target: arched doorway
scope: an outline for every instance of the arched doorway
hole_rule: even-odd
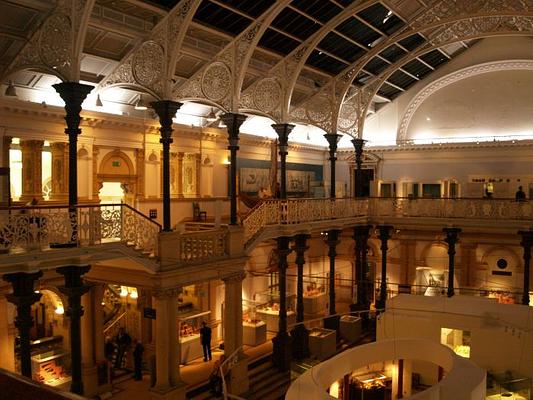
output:
[[[132,162],[127,154],[119,150],[115,150],[106,154],[102,160],[96,177],[99,189],[99,196],[101,203],[118,203],[123,202],[130,205],[134,205],[137,182],[137,176]]]

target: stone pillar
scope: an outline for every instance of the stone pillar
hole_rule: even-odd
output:
[[[228,148],[230,151],[230,167],[229,182],[230,204],[230,225],[237,225],[237,152],[239,148],[238,144],[239,138],[239,128],[248,116],[234,113],[226,113],[221,116],[221,118],[227,127],[229,144]]]
[[[355,174],[355,189],[354,193],[355,197],[363,197],[362,188],[362,162],[363,148],[365,141],[359,138],[351,139],[355,149],[355,161],[356,165]]]
[[[195,157],[195,196],[200,198],[201,194],[201,181],[202,161],[201,154],[196,152]]]
[[[177,153],[176,164],[176,171],[177,189],[177,193],[178,197],[184,197],[183,182],[184,182],[183,171],[183,164],[184,154],[183,152],[179,152]]]
[[[296,322],[299,324],[292,330],[291,335],[293,339],[293,356],[297,359],[302,359],[309,356],[308,338],[309,339],[308,331],[303,323],[304,319],[304,313],[303,294],[304,290],[303,279],[303,269],[305,262],[305,252],[308,248],[306,241],[310,236],[306,234],[300,234],[295,236],[293,249],[296,253],[297,275],[297,295]]]
[[[32,273],[13,273],[4,275],[3,279],[12,284],[13,293],[6,295],[7,300],[16,306],[17,311],[17,315],[15,319],[15,325],[19,332],[20,344],[20,356],[21,374],[32,379],[30,338],[30,330],[33,324],[33,320],[31,314],[31,306],[41,298],[41,294],[34,292],[34,282],[42,276],[42,271]]]
[[[95,313],[95,305],[93,299],[93,291],[91,286],[89,291],[84,294],[81,298],[81,305],[84,317],[81,320],[81,341],[83,345],[81,348],[82,374],[82,381],[84,384],[84,396],[93,398],[98,392],[98,383],[96,365],[95,347],[96,343],[96,327],[94,323]]]
[[[331,183],[330,194],[330,198],[334,199],[336,196],[336,173],[335,169],[336,157],[337,145],[342,135],[334,133],[328,133],[324,135],[329,144],[329,149],[330,171],[330,177]]]
[[[10,321],[8,309],[9,305],[7,298],[0,294],[0,367],[11,372],[15,372],[15,361],[14,342],[10,332]]]
[[[336,314],[336,305],[335,282],[335,268],[336,246],[340,243],[339,236],[341,232],[340,230],[331,230],[327,232],[327,237],[326,242],[329,249],[328,254],[330,267],[329,270],[329,315],[331,316],[324,321],[324,326],[329,329],[333,329],[338,330],[339,326],[339,322],[340,318]]]
[[[10,162],[9,151],[11,146],[12,138],[11,136],[2,136],[2,162],[1,166],[9,168],[10,166]]]
[[[173,141],[172,136],[172,130],[173,118],[182,104],[180,103],[169,100],[163,100],[150,103],[151,106],[158,115],[160,123],[160,133],[161,135],[160,142],[163,146],[162,165],[163,163],[163,231],[171,231],[170,193],[170,146]]]
[[[456,252],[455,250],[455,246],[458,240],[458,235],[462,230],[459,228],[443,228],[443,232],[447,234],[446,235],[445,241],[448,245],[448,255],[449,259],[448,274],[448,281],[447,296],[451,298],[454,294],[454,279],[455,257]]]
[[[58,289],[68,297],[68,307],[65,312],[70,321],[71,362],[71,372],[72,378],[70,390],[74,393],[82,395],[84,394],[82,375],[82,353],[81,330],[81,318],[84,314],[84,310],[81,304],[81,299],[82,295],[88,292],[91,287],[83,283],[82,276],[90,270],[90,266],[87,265],[79,266],[74,265],[57,268],[56,272],[64,276],[65,280],[65,284]],[[86,346],[91,346],[87,342]]]
[[[461,258],[462,280],[461,285],[468,287],[476,286],[476,271],[478,267],[476,254],[477,244],[473,243],[466,243],[462,240],[460,249],[461,253],[460,260]]]
[[[154,291],[153,303],[156,311],[155,330],[156,374],[156,379],[155,384],[150,390],[152,399],[177,400],[185,400],[185,395],[186,385],[181,381],[179,372],[180,350],[178,338],[179,333],[178,329],[176,313],[177,307],[177,298],[180,291],[179,287],[170,289],[161,289]]]
[[[378,225],[379,233],[379,238],[381,242],[381,252],[382,260],[381,279],[380,294],[379,299],[376,303],[376,309],[384,309],[386,305],[387,291],[387,284],[386,280],[387,274],[387,260],[388,240],[390,239],[393,227],[388,225]]]
[[[135,149],[135,156],[136,168],[137,178],[136,193],[137,199],[144,199],[146,191],[145,190],[145,149],[144,148],[140,149]]]
[[[62,201],[68,201],[68,181],[69,177],[68,172],[68,162],[69,158],[68,147],[68,143],[64,142],[55,142],[50,144],[52,164],[52,174],[51,181],[52,189],[50,198],[53,200]]]
[[[279,237],[277,240],[278,264],[279,282],[279,299],[280,303],[279,318],[279,326],[277,334],[273,339],[273,364],[282,372],[288,371],[290,368],[291,354],[291,339],[287,331],[286,279],[286,271],[288,266],[287,259],[288,255],[290,252],[289,245],[290,239],[287,237]]]
[[[289,135],[293,129],[295,125],[289,124],[283,123],[285,124],[275,124],[271,125],[278,135],[279,143],[280,167],[280,199],[287,199],[286,182],[286,159],[288,152],[288,141]]]
[[[99,200],[99,190],[100,192],[102,186],[101,185],[97,178],[98,172],[98,156],[100,151],[98,146],[94,145],[93,144],[92,155],[92,199],[95,200]]]
[[[521,246],[523,247],[524,271],[523,291],[522,300],[522,305],[529,305],[530,275],[531,249],[533,245],[533,231],[519,231],[518,233],[522,238],[521,242]]]
[[[224,314],[224,353],[226,357],[235,356],[234,363],[230,361],[231,371],[228,390],[231,394],[238,395],[247,392],[249,387],[247,358],[242,351],[243,339],[242,310],[242,282],[245,276],[245,272],[241,272],[222,279],[225,285]],[[236,355],[233,354],[239,349]]]
[[[368,310],[370,305],[368,300],[366,276],[366,265],[367,243],[372,225],[363,225],[354,227],[355,255],[355,273],[356,295],[355,303],[351,305],[351,311],[357,311]]]
[[[408,239],[400,239],[400,284],[409,285],[413,282],[414,278],[414,274],[416,273],[415,266],[416,262],[415,257],[416,244],[416,240]]]
[[[20,201],[28,202],[35,198],[36,200],[41,201],[43,200],[42,191],[42,154],[44,141],[40,140],[21,140],[20,144],[22,155],[22,191]]]

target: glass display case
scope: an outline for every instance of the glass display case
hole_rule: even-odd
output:
[[[325,312],[327,303],[327,297],[325,287],[322,282],[313,280],[314,281],[308,281],[304,283],[303,303],[304,307],[304,312],[311,315],[318,314]]]
[[[198,358],[203,357],[203,352],[200,337],[200,329],[202,326],[202,322],[209,323],[211,311],[204,311],[206,312],[194,313],[193,312],[187,313],[182,313],[178,316],[179,340],[181,348],[181,363],[186,364],[191,361]]]
[[[500,373],[487,373],[487,383],[486,400],[529,400],[531,393],[531,379],[514,371],[507,371]]]
[[[324,360],[330,357],[335,354],[336,350],[336,331],[328,329],[320,328],[314,328],[309,331],[309,350],[311,354],[315,357],[320,360]]]
[[[265,342],[266,342],[267,330],[266,322],[264,321],[256,313],[257,303],[253,301],[243,299],[243,345],[256,346]]]
[[[68,354],[61,348],[55,349],[36,354],[31,357],[33,379],[39,382],[56,387],[72,381],[71,380],[68,362],[69,360]]]
[[[256,318],[263,320],[266,323],[268,331],[277,332],[279,328],[279,292],[259,292],[254,295],[256,305],[255,312]],[[287,294],[286,300],[287,308],[287,322],[288,326],[295,324],[296,316],[294,311],[295,307],[295,299],[297,297],[293,294]]]

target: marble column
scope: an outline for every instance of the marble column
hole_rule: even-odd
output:
[[[273,363],[280,371],[284,372],[290,370],[291,354],[291,338],[288,334],[287,329],[286,278],[286,272],[288,265],[287,259],[288,255],[291,251],[289,247],[290,238],[286,237],[279,237],[277,240],[278,266],[279,282],[279,325],[277,334],[273,339]]]
[[[391,236],[393,227],[388,225],[379,225],[377,227],[379,231],[379,238],[381,242],[381,256],[382,260],[381,277],[380,294],[379,299],[376,303],[376,309],[384,309],[386,305],[387,293],[387,259],[388,241]]]
[[[335,167],[337,158],[336,157],[337,146],[338,142],[342,136],[338,134],[334,133],[328,133],[324,135],[329,144],[329,149],[330,171],[330,198],[334,199],[336,196],[336,171]]]
[[[42,154],[44,141],[40,140],[20,140],[20,146],[22,154],[22,191],[20,201],[27,203],[33,199],[40,201],[43,201],[42,188]]]
[[[135,159],[137,176],[136,195],[137,199],[144,199],[146,191],[145,188],[145,175],[146,177],[145,166],[146,163],[145,158],[145,149],[144,148],[140,149],[135,149]]]
[[[242,283],[246,273],[242,272],[223,278],[225,286],[224,311],[224,353],[226,357],[234,356],[235,358],[231,365],[231,372],[228,384],[228,389],[231,394],[238,395],[247,392],[249,387],[248,372],[248,364],[247,359],[242,350],[243,343],[242,306]]]
[[[178,335],[179,335],[176,312],[177,310],[177,297],[181,290],[180,288],[172,288],[168,289],[158,289],[153,292],[153,302],[156,312],[155,328],[156,378],[155,384],[150,390],[152,399],[176,400],[185,398],[186,385],[181,381],[179,365],[181,356]]]
[[[329,317],[325,319],[324,326],[329,329],[338,330],[340,318],[336,315],[336,304],[335,281],[335,258],[337,254],[336,250],[336,246],[340,243],[339,236],[342,232],[339,230],[331,230],[327,232],[326,244],[328,245],[329,269]]]
[[[7,300],[16,306],[17,311],[17,315],[15,319],[15,325],[19,332],[20,358],[21,374],[32,379],[30,338],[30,330],[33,324],[33,319],[31,315],[31,306],[41,298],[41,294],[34,292],[34,282],[42,276],[42,271],[33,273],[13,273],[4,275],[3,279],[11,284],[13,289],[12,293],[6,295]]]
[[[94,397],[97,393],[98,381],[97,377],[95,352],[96,340],[96,328],[94,323],[95,311],[95,307],[93,299],[93,291],[91,286],[89,291],[84,294],[81,298],[81,306],[83,310],[83,317],[81,320],[81,341],[83,345],[81,348],[82,372],[82,379],[84,386],[84,395],[87,397]]]
[[[169,100],[163,100],[150,103],[151,106],[159,117],[160,125],[160,135],[161,133],[160,143],[162,143],[163,151],[162,157],[163,173],[163,231],[171,231],[170,190],[170,146],[173,142],[172,135],[173,130],[172,126],[173,122],[173,118],[182,104],[180,103]]]
[[[80,128],[82,104],[87,96],[94,87],[89,85],[86,85],[75,82],[61,82],[53,86],[65,103],[64,107],[66,112],[65,120],[67,125],[65,132],[68,136],[69,140],[68,177],[68,201],[71,226],[71,237],[69,243],[70,246],[76,246],[78,239],[77,212],[76,207],[78,200],[78,190],[77,179],[78,175],[77,162],[77,148],[78,136],[82,133]]]
[[[9,303],[7,299],[4,295],[0,295],[0,367],[11,372],[15,372],[15,359],[14,338],[11,337],[10,326],[11,325],[9,307]]]
[[[297,359],[302,359],[309,356],[309,347],[308,343],[309,337],[308,331],[303,323],[304,319],[304,313],[303,294],[304,290],[303,279],[303,269],[305,262],[305,251],[308,249],[307,242],[310,236],[306,234],[299,234],[294,237],[294,244],[293,249],[296,253],[297,275],[297,297],[296,322],[299,324],[290,332],[293,339],[293,356]]]
[[[238,197],[237,188],[237,152],[239,148],[238,144],[239,138],[239,131],[240,127],[247,117],[246,115],[231,113],[226,113],[220,117],[227,127],[230,155],[229,194],[230,192],[230,225],[237,225],[237,195]]]
[[[69,318],[70,322],[71,361],[71,374],[72,378],[70,390],[74,393],[83,395],[84,391],[82,375],[82,361],[81,318],[84,314],[84,310],[81,304],[81,297],[90,290],[90,286],[84,284],[82,276],[90,270],[90,265],[83,265],[81,266],[74,265],[57,268],[56,272],[64,276],[65,280],[65,284],[58,289],[68,297],[68,307],[65,311],[65,315]],[[87,342],[86,346],[91,346]]]
[[[355,255],[355,274],[356,294],[355,303],[351,305],[351,311],[357,311],[368,310],[370,305],[368,298],[367,288],[368,284],[366,274],[367,267],[366,262],[367,246],[368,238],[373,225],[362,225],[354,227]]]
[[[68,172],[68,162],[69,158],[68,147],[68,143],[64,142],[55,142],[50,144],[52,164],[52,169],[51,184],[52,188],[50,200],[65,201],[68,199],[68,181],[69,177]]]
[[[477,247],[477,243],[466,243],[462,240],[460,250],[460,254],[462,274],[462,282],[459,284],[469,287],[476,286],[476,274],[478,266],[476,253]]]
[[[530,272],[531,252],[531,248],[533,245],[533,231],[519,231],[518,234],[522,237],[521,244],[523,249],[524,269],[524,273],[522,303],[524,305],[529,305],[530,301],[529,295],[530,285]]]
[[[363,197],[362,186],[362,173],[363,149],[365,140],[358,138],[351,139],[355,149],[355,161],[356,165],[355,174],[355,189],[354,193],[355,197]]]
[[[455,246],[458,241],[458,235],[462,230],[459,228],[443,228],[443,232],[447,235],[444,240],[448,245],[448,256],[449,260],[448,267],[448,281],[447,296],[451,297],[455,294],[454,291],[455,264],[455,255],[456,253]]]

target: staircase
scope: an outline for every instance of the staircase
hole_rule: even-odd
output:
[[[253,362],[249,366],[249,386],[250,390],[245,395],[241,396],[249,400],[274,400],[283,399],[291,383],[291,376],[290,371],[284,372],[279,372],[274,366],[272,362],[272,355],[269,354]]]

